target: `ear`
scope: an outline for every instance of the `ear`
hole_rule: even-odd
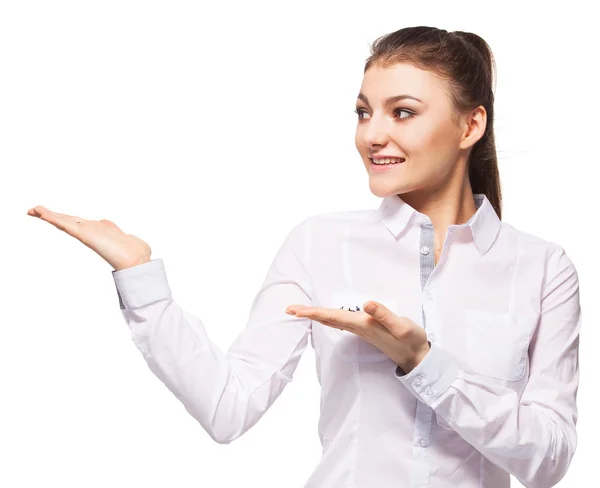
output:
[[[484,107],[481,105],[461,117],[461,126],[464,130],[460,146],[461,149],[467,149],[471,147],[484,136],[487,123],[487,113]]]

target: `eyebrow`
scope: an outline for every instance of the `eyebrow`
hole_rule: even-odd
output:
[[[420,99],[413,96],[406,94],[394,96],[387,98],[384,102],[384,106],[388,107],[389,106],[399,101],[406,99],[410,99],[415,100],[421,103],[424,103]],[[367,97],[362,92],[358,94],[357,99],[364,101],[368,105],[370,105]]]

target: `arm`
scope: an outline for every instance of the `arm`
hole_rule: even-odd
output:
[[[486,381],[486,377],[466,369],[451,354],[433,344],[430,351],[418,365],[406,375],[398,377],[418,399],[433,408],[439,418],[492,462],[516,477],[524,485],[531,488],[547,488],[556,484],[563,478],[573,457],[577,442],[576,431],[577,411],[576,400],[579,378],[578,351],[581,320],[578,279],[575,268],[563,249],[557,246],[548,263],[548,272],[541,303],[540,319],[530,344],[530,375],[521,398],[514,390]],[[414,381],[420,373],[422,381]]]
[[[291,316],[285,313],[285,307],[295,303],[312,305],[310,282],[304,264],[305,253],[308,248],[305,220],[290,232],[274,259],[264,281],[253,302],[248,323],[235,340],[226,354],[213,344],[207,335],[203,322],[184,310],[173,300],[162,260],[158,259],[130,268],[113,272],[122,314],[130,329],[132,339],[146,361],[150,369],[182,403],[186,409],[216,442],[226,444],[241,436],[257,422],[290,382],[302,354],[306,348],[311,327],[310,319]],[[224,312],[222,326],[226,325],[227,311]]]

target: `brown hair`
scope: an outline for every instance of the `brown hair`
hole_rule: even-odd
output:
[[[384,67],[390,67],[399,62],[407,62],[421,69],[430,71],[448,83],[449,92],[455,111],[452,119],[457,123],[459,114],[468,112],[482,104],[488,114],[484,135],[472,146],[468,162],[468,174],[471,185],[472,193],[484,193],[501,220],[501,188],[493,127],[494,115],[494,90],[491,83],[495,81],[495,62],[491,49],[484,39],[473,33],[458,31],[449,32],[443,29],[425,26],[417,26],[404,28],[380,37],[372,44],[370,57],[366,61],[364,72],[374,64]]]

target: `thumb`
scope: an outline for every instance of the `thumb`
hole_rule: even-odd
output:
[[[403,332],[406,328],[399,317],[381,303],[373,301],[369,301],[364,304],[363,310],[389,331],[393,336],[399,339]]]
[[[109,220],[105,219],[102,219],[98,221],[108,226],[109,227],[113,228],[122,232],[122,230],[113,222]]]
[[[374,301],[369,301],[364,304],[363,310],[377,320],[382,322],[391,318],[391,312],[382,304],[378,302]]]

